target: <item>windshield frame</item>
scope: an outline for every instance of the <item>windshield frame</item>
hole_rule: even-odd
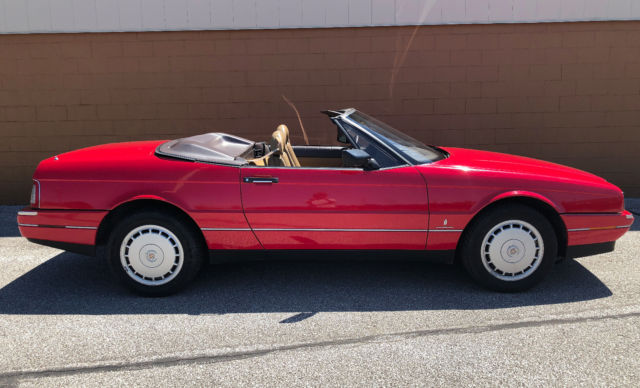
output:
[[[350,117],[354,113],[358,113],[370,117],[375,118],[353,108],[344,109],[344,113],[340,115],[340,119],[352,126],[353,126],[367,134],[407,164],[412,165],[431,164],[448,157],[447,153],[439,148],[427,145],[417,140],[397,129],[392,127],[388,124],[381,122],[392,130],[398,132],[412,141],[415,141],[417,146],[424,147],[438,156],[432,160],[426,161],[419,161],[407,154],[401,149],[397,147],[383,135],[379,134],[373,129],[358,122]]]

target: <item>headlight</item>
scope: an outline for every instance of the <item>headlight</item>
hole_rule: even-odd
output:
[[[39,206],[40,198],[40,186],[38,181],[34,180],[31,193],[30,200],[31,207],[36,208]]]

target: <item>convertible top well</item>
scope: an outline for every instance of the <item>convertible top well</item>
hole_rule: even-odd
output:
[[[174,140],[161,144],[156,150],[156,154],[176,158],[194,161],[235,165],[242,165],[247,164],[246,157],[253,158],[253,152],[254,142],[240,137],[222,133],[209,133]]]

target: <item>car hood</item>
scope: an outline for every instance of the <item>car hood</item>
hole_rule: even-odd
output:
[[[577,213],[618,212],[624,208],[623,193],[619,188],[602,178],[587,172],[557,164],[530,158],[499,153],[456,148],[442,148],[450,154],[448,158],[419,167],[430,187],[430,195],[437,196],[438,190],[450,194],[457,190],[464,197],[471,197],[485,193],[486,197],[475,198],[478,203],[487,203],[502,195],[517,195],[513,192],[525,195],[532,195],[537,198],[544,198],[549,203],[553,203],[555,208],[562,212]]]
[[[471,170],[491,171],[517,174],[521,176],[531,175],[537,177],[548,177],[563,180],[578,181],[598,183],[604,183],[606,180],[591,173],[574,168],[558,164],[521,156],[486,151],[458,148],[443,148],[444,150],[449,153],[449,157],[439,162],[443,165]]]

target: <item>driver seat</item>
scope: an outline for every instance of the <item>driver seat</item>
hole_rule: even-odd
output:
[[[285,145],[286,137],[279,131],[277,130],[273,132],[269,145],[270,153],[273,156],[269,159],[268,164],[270,166],[285,166],[290,167],[291,163],[285,151],[286,143]]]
[[[290,142],[290,135],[289,130],[287,126],[283,124],[279,125],[274,133],[274,137],[278,133],[280,138],[284,139],[283,143],[283,147],[281,150],[283,154],[286,154],[286,158],[289,160],[290,166],[295,167],[299,167],[301,166],[297,157]]]

